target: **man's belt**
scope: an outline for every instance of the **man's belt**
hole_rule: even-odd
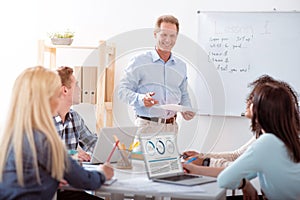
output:
[[[167,119],[163,118],[153,117],[149,117],[141,116],[137,115],[137,117],[138,117],[145,120],[156,122],[168,124],[172,123],[170,124],[173,124],[176,120],[176,115],[173,117]]]

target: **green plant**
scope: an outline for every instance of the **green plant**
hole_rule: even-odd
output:
[[[48,33],[49,38],[73,38],[74,36],[74,32],[72,32],[68,30],[64,32],[60,32]]]

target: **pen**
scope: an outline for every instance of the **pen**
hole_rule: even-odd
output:
[[[139,144],[139,141],[135,141],[137,142],[130,144],[129,151],[131,151],[135,148],[139,146],[140,142]]]
[[[119,141],[118,137],[115,135],[113,135],[115,142]],[[118,142],[118,146],[117,144],[118,149],[122,149],[122,147],[121,143]]]
[[[196,160],[198,158],[196,157],[192,157],[192,158],[186,161],[185,164],[188,164]]]
[[[118,139],[115,143],[113,148],[110,154],[109,153],[109,157],[108,157],[106,162],[108,162],[109,163],[112,156],[115,150],[119,143],[119,141]]]
[[[189,157],[185,154],[180,154],[180,158],[181,158],[185,159]]]

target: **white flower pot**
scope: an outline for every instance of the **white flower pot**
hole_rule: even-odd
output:
[[[73,39],[71,38],[51,38],[51,41],[53,45],[71,45],[73,41]]]

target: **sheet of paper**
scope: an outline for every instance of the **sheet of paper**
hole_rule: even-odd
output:
[[[83,165],[82,165],[85,170],[98,170],[96,169],[100,166],[99,165],[89,164],[83,163]]]
[[[105,181],[104,185],[108,186],[112,184],[117,181],[117,180],[118,179],[113,177],[112,179],[108,180]]]
[[[161,109],[174,111],[179,112],[191,111],[192,112],[197,112],[197,110],[192,108],[176,104],[166,104],[164,105],[155,105],[156,108],[160,108]]]
[[[86,170],[93,171],[93,170],[97,171],[99,166],[99,165],[90,164],[84,163],[86,164],[83,164],[84,169]],[[105,185],[110,185],[117,181],[117,178],[113,177],[111,180],[107,180],[104,184]]]

